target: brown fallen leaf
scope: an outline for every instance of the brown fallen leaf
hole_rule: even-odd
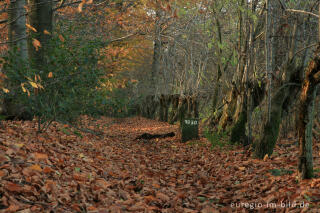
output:
[[[167,202],[170,201],[170,197],[164,194],[165,193],[157,192],[156,195],[156,197],[163,201]]]
[[[14,204],[10,204],[9,208],[5,209],[7,211],[5,212],[12,213],[10,212],[14,213],[12,212],[18,212],[16,211],[20,209],[20,207],[18,205]]]
[[[246,170],[246,168],[244,167],[238,167],[239,170],[242,171]]]
[[[87,210],[90,212],[97,211],[97,208],[93,206],[89,206],[88,208],[87,206]]]
[[[76,211],[79,212],[81,212],[82,211],[79,205],[80,204],[75,204],[75,203],[71,205],[71,208]]]
[[[45,184],[42,188],[44,192],[48,193],[50,192],[52,192],[50,193],[55,192],[56,188],[56,182],[52,180],[47,179]]]
[[[48,155],[43,153],[33,153],[33,156],[35,160],[44,160],[48,159]]]
[[[85,174],[80,174],[74,173],[73,175],[73,179],[79,181],[86,181],[87,180],[87,176],[83,175]]]
[[[0,153],[0,162],[8,161],[9,159],[9,157],[8,157],[4,154]]]
[[[29,167],[30,169],[35,171],[42,172],[43,171],[40,165],[36,164],[35,164],[33,165],[32,165]]]
[[[3,176],[4,177],[8,175],[8,171],[6,169],[2,169],[1,171],[0,169],[0,180]]]
[[[201,210],[201,213],[219,213],[219,211],[212,207],[208,206],[205,207],[205,208]]]
[[[29,207],[28,209],[24,209],[16,212],[17,213],[31,213],[31,209]]]
[[[16,150],[9,148],[8,148],[6,152],[7,155],[12,157],[14,154],[15,156]]]
[[[161,187],[159,184],[153,183],[152,186],[158,189],[162,188]]]
[[[147,204],[148,204],[153,201],[157,201],[158,199],[151,195],[147,195],[149,196],[144,196],[144,199]]]
[[[106,181],[105,179],[101,178],[97,178],[96,181],[96,185],[104,189],[105,189],[109,188],[112,184]]]
[[[124,200],[128,200],[129,196],[130,197],[129,193],[121,189],[120,188],[119,193],[120,198],[122,198]]]
[[[127,209],[132,212],[144,211],[146,209],[146,205],[142,202],[139,202],[137,203]]]
[[[17,184],[10,182],[8,182],[5,186],[5,187],[8,191],[15,192],[21,192],[23,191],[23,187]]]
[[[51,168],[46,166],[46,167],[43,168],[43,172],[46,174],[52,173],[55,171]]]
[[[116,205],[112,205],[111,207],[110,205],[109,211],[106,212],[109,212],[110,210],[110,213],[121,213],[122,212],[121,207]]]

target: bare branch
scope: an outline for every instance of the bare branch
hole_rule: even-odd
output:
[[[315,44],[312,44],[301,49],[297,51],[294,55],[296,55],[305,50],[306,49],[313,47],[318,45],[318,43],[313,43]]]
[[[311,15],[315,17],[319,18],[319,15],[315,14],[311,12],[300,10],[291,9],[287,9],[284,11],[296,13],[301,13],[307,15]]]
[[[1,42],[0,41],[0,45],[4,45],[17,42],[18,41],[23,40],[27,38],[26,36],[19,38],[13,41]]]
[[[125,39],[126,39],[135,35],[137,35],[137,33],[133,33],[129,34],[125,36],[108,41],[110,42],[110,43],[124,40]]]
[[[281,9],[285,11],[286,9],[285,3],[283,2],[281,1],[283,0],[278,0],[281,6]]]
[[[66,4],[65,5],[65,0],[62,0],[61,4],[56,8],[55,8],[51,11],[55,11],[64,7],[70,6],[74,4],[77,4],[82,2],[82,0],[73,2]]]

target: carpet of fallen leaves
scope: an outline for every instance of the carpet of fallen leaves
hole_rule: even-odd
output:
[[[95,120],[84,117],[83,124],[89,129],[102,132],[102,135],[83,133],[69,126],[55,123],[44,133],[36,134],[36,123],[32,121],[5,121],[0,130],[0,212],[17,212],[21,213],[40,212],[185,212],[200,212],[204,213],[229,212],[320,212],[320,178],[303,181],[297,180],[297,145],[290,139],[279,142],[274,154],[269,158],[258,160],[250,157],[250,151],[237,147],[211,148],[210,144],[205,138],[187,143],[180,143],[178,137],[149,140],[134,140],[141,133],[165,133],[178,130],[178,126],[137,117],[131,118],[103,118]],[[319,175],[319,149],[316,143],[314,149],[316,174]]]

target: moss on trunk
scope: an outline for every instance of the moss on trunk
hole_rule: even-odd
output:
[[[231,131],[230,142],[234,144],[234,143],[239,142],[245,145],[246,145],[247,140],[246,139],[246,134],[245,134],[247,118],[247,112],[246,110],[242,110],[237,121],[231,129]]]
[[[273,103],[271,108],[272,108],[270,119],[270,121],[267,121],[264,126],[264,132],[262,137],[258,142],[255,147],[255,156],[258,158],[262,159],[267,154],[270,156],[273,152],[279,133],[280,126],[281,120],[281,111],[282,113],[281,105],[275,106],[277,104]]]
[[[299,112],[297,127],[299,139],[299,154],[298,169],[299,175],[301,179],[308,179],[313,177],[313,168],[312,145],[312,130],[314,115],[313,116],[314,108],[314,101],[316,96],[317,86],[320,82],[320,43],[316,51],[313,59],[306,70],[306,76],[302,86],[300,95]]]
[[[172,124],[177,121],[177,111],[179,103],[179,95],[177,94],[173,95],[172,94],[170,98],[171,106],[172,104],[171,110],[169,114],[168,122],[171,124]]]
[[[52,11],[53,1],[51,0],[29,0],[28,4],[31,5],[30,12],[28,12],[28,16],[29,24],[37,30],[37,32],[30,31],[29,40],[28,44],[29,56],[31,60],[34,67],[41,69],[41,66],[46,66],[45,54],[47,56],[47,50],[49,41],[51,36],[43,32],[46,30],[52,34],[53,24],[53,9]],[[41,46],[38,50],[33,46],[33,39],[37,39],[40,42]]]
[[[261,159],[267,154],[270,156],[273,152],[277,139],[278,139],[280,126],[282,119],[282,114],[284,107],[284,103],[288,96],[295,96],[297,91],[295,84],[299,84],[301,80],[298,74],[302,71],[301,66],[297,66],[294,61],[288,61],[284,68],[284,72],[287,73],[286,80],[283,82],[281,87],[277,90],[272,98],[271,103],[270,120],[265,122],[262,135],[255,145],[255,151],[254,156]]]

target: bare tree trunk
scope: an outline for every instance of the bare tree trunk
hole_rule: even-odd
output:
[[[222,55],[222,51],[221,46],[219,46],[218,44],[218,53],[219,63],[217,69],[218,69],[217,72],[216,84],[214,89],[213,98],[212,106],[213,112],[214,113],[216,109],[219,96],[220,87],[221,87],[220,83],[220,79],[222,75],[223,68],[222,67],[221,59]],[[216,17],[215,20],[216,20],[216,24],[218,35],[218,40],[220,44],[221,45],[222,45],[222,38],[221,25],[218,17]]]
[[[31,31],[28,45],[29,55],[33,66],[37,68],[41,69],[41,66],[45,66],[46,62],[45,61],[46,50],[47,50],[50,37],[47,33],[44,33],[44,31],[52,32],[53,24],[53,17],[52,4],[53,4],[52,0],[28,0],[28,4],[30,5],[30,11],[28,15],[29,24],[34,28],[35,28],[37,32]],[[37,39],[40,42],[41,46],[38,50],[33,46],[33,39]]]
[[[170,98],[172,107],[170,112],[169,115],[168,121],[171,125],[172,124],[177,121],[178,110],[179,102],[179,95],[177,94],[173,95],[172,94]]]
[[[219,120],[219,126],[218,124],[219,131],[225,130],[226,128],[232,124],[237,120],[238,120],[240,112],[240,109],[242,109],[241,102],[238,106],[238,101],[242,102],[241,101],[241,96],[240,92],[242,91],[242,82],[245,63],[245,60],[242,54],[246,52],[246,47],[244,44],[244,34],[245,32],[243,22],[243,13],[240,9],[239,14],[239,26],[238,49],[238,61],[237,70],[235,74],[233,75],[232,84],[233,84],[231,89],[226,96],[225,105],[224,105],[222,114]],[[241,6],[244,6],[244,0],[241,1]]]
[[[253,73],[253,67],[254,59],[253,55],[254,45],[254,28],[253,21],[249,16],[249,4],[251,4],[251,10],[254,14],[256,1],[250,2],[252,3],[246,2],[246,10],[247,8],[245,23],[246,23],[245,27],[246,31],[245,47],[244,67],[245,74],[242,78],[242,85],[240,95],[240,103],[238,104],[238,108],[235,113],[234,118],[235,123],[231,130],[231,134],[230,141],[233,143],[240,142],[244,145],[250,144],[251,126],[251,106],[250,91],[249,89],[250,85],[250,81],[249,77],[250,73]],[[246,125],[248,121],[248,138],[246,135]],[[251,89],[256,89],[255,87]]]
[[[286,98],[288,89],[284,89],[285,91],[278,92],[272,99],[270,110],[270,119],[266,122],[264,126],[262,138],[259,140],[255,147],[255,156],[261,159],[267,154],[270,156],[273,152],[279,133],[279,131],[282,115],[282,106],[285,99]]]
[[[156,93],[156,86],[157,78],[159,78],[160,66],[161,45],[161,22],[160,24],[161,17],[161,13],[160,9],[157,9],[156,14],[157,22],[156,20],[155,27],[155,37],[153,42],[154,42],[153,54],[153,58],[151,74],[151,82],[150,86],[151,90],[150,92],[154,94]]]
[[[20,69],[27,69],[28,63],[28,47],[27,43],[26,22],[26,10],[25,8],[26,4],[25,0],[11,0],[8,9],[8,17],[9,27],[8,32],[9,42],[9,49],[16,54],[14,58],[26,67],[22,68],[20,64]],[[22,104],[18,102],[15,96],[16,92],[14,88],[21,85],[14,85],[10,80],[6,82],[6,87],[12,92],[1,98],[1,102],[3,103],[2,109],[7,119],[24,119],[28,120],[32,119],[31,114],[27,112]]]
[[[307,68],[306,73],[305,79],[303,85],[301,89],[299,108],[299,114],[297,126],[299,139],[299,154],[298,169],[299,175],[301,179],[308,179],[313,177],[313,168],[312,145],[312,134],[314,107],[314,102],[317,90],[317,86],[320,82],[320,44],[319,44],[314,57]]]
[[[228,93],[226,98],[226,102],[223,108],[223,112],[221,117],[219,121],[219,129],[224,130],[228,125],[232,124],[233,120],[233,116],[236,110],[237,105],[237,101],[238,95],[239,95],[235,84],[232,88]]]
[[[266,66],[266,73],[268,80],[268,90],[267,109],[267,118],[268,122],[270,122],[271,116],[271,99],[272,79],[272,54],[271,49],[272,51],[271,44],[272,46],[271,41],[271,17],[272,6],[270,0],[266,0],[266,9],[267,7],[266,14],[266,23],[265,34],[265,38]]]
[[[255,146],[255,157],[262,159],[267,154],[270,156],[273,152],[276,142],[278,138],[280,126],[282,119],[282,113],[285,106],[284,103],[289,96],[295,96],[295,92],[297,83],[296,81],[299,81],[299,74],[302,68],[296,66],[294,61],[289,61],[284,69],[287,74],[287,79],[284,81],[282,86],[277,90],[272,98],[270,112],[270,120],[265,122],[263,131],[262,136],[259,140]]]
[[[25,7],[26,3],[25,0],[14,0],[9,4],[8,13],[9,31],[8,35],[10,44],[10,50],[14,50],[16,47],[21,58],[22,59],[26,61],[28,60],[27,36],[26,31],[26,12]]]

